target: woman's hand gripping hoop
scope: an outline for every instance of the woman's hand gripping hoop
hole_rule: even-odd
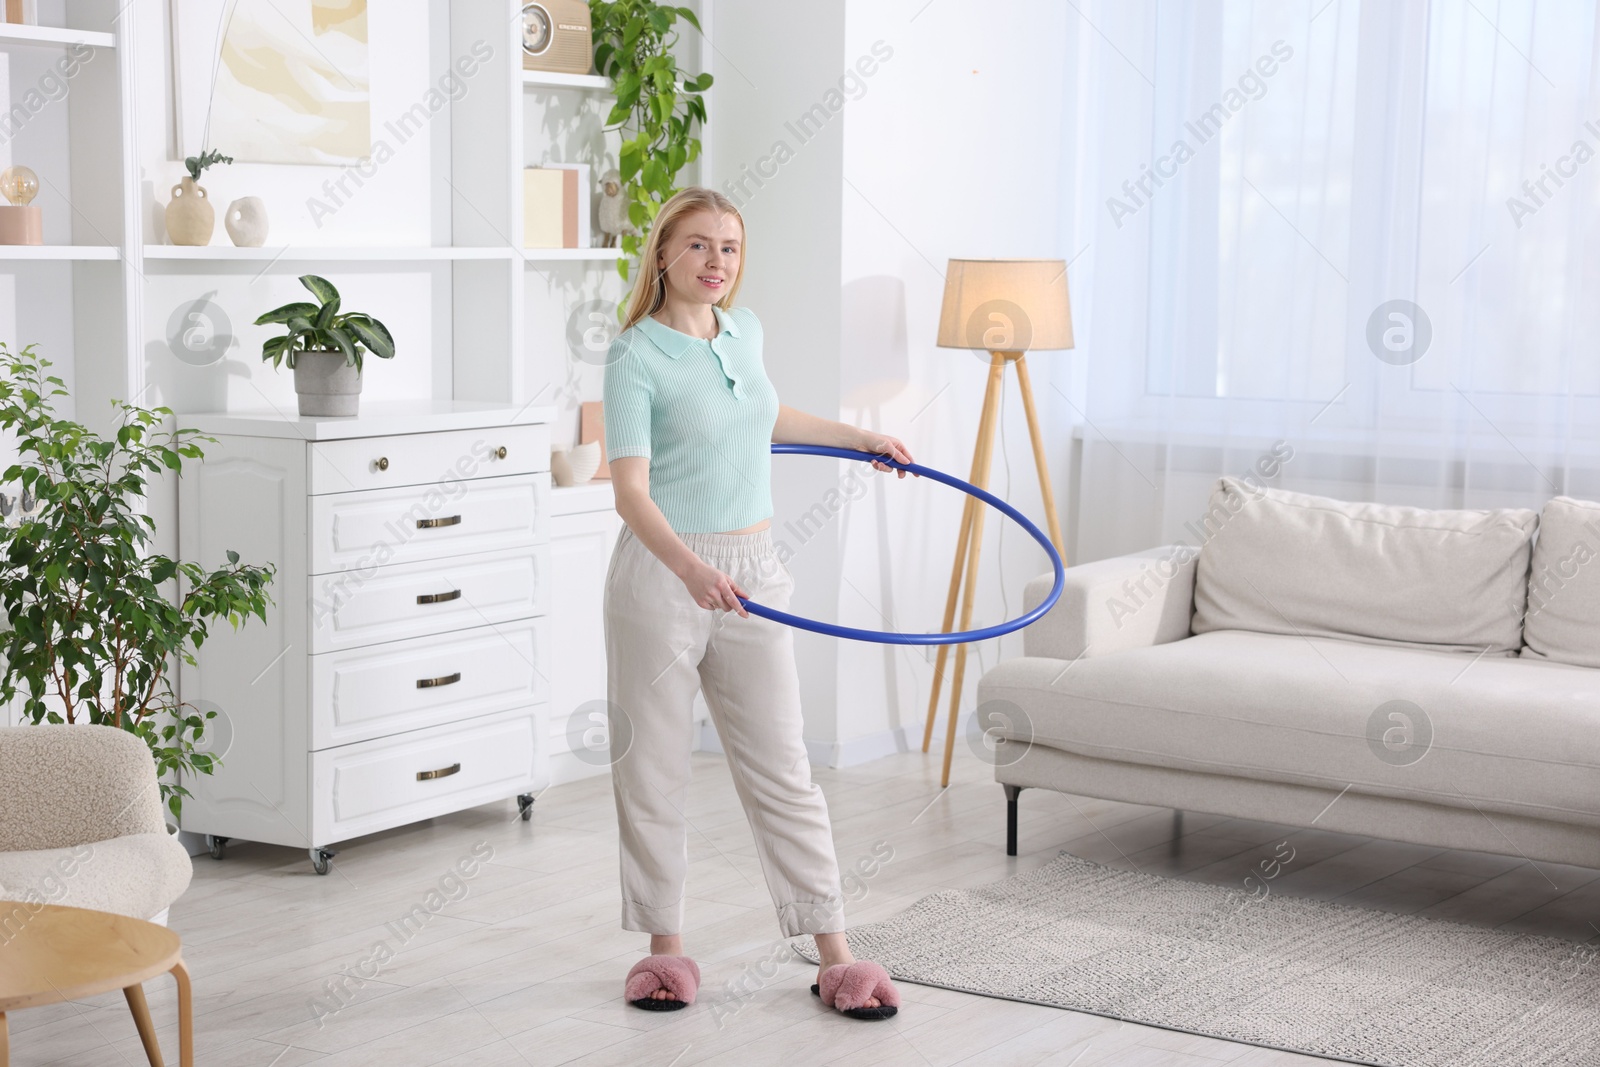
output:
[[[1006,502],[963,480],[915,463],[900,463],[884,455],[833,447],[798,444],[772,444],[772,454],[804,454],[883,463],[887,466],[931,478],[958,489],[999,510],[1024,528],[1046,550],[1054,569],[1054,584],[1045,599],[1032,610],[1012,620],[981,629],[950,633],[894,633],[846,627],[807,619],[763,606],[743,597],[737,598],[750,613],[797,628],[841,638],[876,643],[919,645],[962,644],[994,638],[1023,628],[1040,618],[1057,602],[1064,585],[1064,563],[1051,541],[1039,528]]]

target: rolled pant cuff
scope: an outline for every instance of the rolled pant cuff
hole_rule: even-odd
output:
[[[784,936],[798,936],[804,934],[821,934],[840,933],[847,930],[841,901],[829,901],[801,902],[787,904],[777,909],[778,922]]]
[[[684,906],[681,898],[676,904],[657,908],[649,907],[624,898],[621,911],[621,924],[623,929],[655,935],[668,936],[682,933]]]

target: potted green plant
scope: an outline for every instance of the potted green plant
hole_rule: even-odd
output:
[[[364,351],[385,359],[394,358],[395,348],[391,333],[378,319],[364,313],[342,312],[339,291],[324,278],[308,274],[298,278],[319,302],[295,302],[268,312],[255,319],[255,325],[286,325],[289,333],[266,340],[261,357],[277,367],[285,363],[293,370],[300,415],[349,416],[357,415]]]
[[[605,122],[622,137],[619,160],[628,220],[638,232],[620,237],[625,256],[636,257],[661,206],[677,191],[675,179],[684,166],[698,158],[702,143],[691,134],[695,123],[705,124],[706,110],[702,93],[712,85],[713,77],[708,71],[691,78],[683,75],[672,52],[680,37],[674,27],[679,16],[700,31],[697,18],[691,9],[643,0],[590,0],[590,9],[595,68],[611,80],[616,101]],[[628,279],[628,258],[618,259],[620,277]]]
[[[225,619],[236,629],[253,614],[264,621],[274,567],[242,564],[237,552],[227,551],[228,564],[213,571],[151,550],[156,527],[145,503],[148,478],[168,470],[181,474],[184,460],[203,458],[197,440],[214,441],[192,429],[163,429],[170,408],[147,409],[113,400],[121,415],[114,437],[106,438],[76,422],[55,417],[53,398],[68,395],[60,378],[45,375],[51,362],[35,355],[32,344],[16,354],[0,341],[0,428],[15,439],[18,458],[2,475],[7,484],[19,484],[36,505],[0,525],[0,609],[3,619],[0,701],[22,697],[21,712],[30,723],[89,723],[119,727],[145,740],[155,757],[163,800],[176,816],[188,791],[172,772],[211,774],[219,759],[205,750],[207,722],[218,713],[178,701],[171,682],[178,659],[191,664],[212,623]],[[162,586],[181,577],[182,594],[173,601],[163,594]]]

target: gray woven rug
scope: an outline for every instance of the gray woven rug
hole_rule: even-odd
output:
[[[1242,890],[1113,869],[1064,853],[1048,865],[979,889],[943,891],[926,897],[892,919],[850,930],[852,953],[881,963],[896,980],[1074,1010],[1175,1030],[1380,1067],[1486,1067],[1600,1064],[1600,965],[1596,946],[1272,894],[1259,900]],[[792,947],[814,963],[817,958],[811,937],[802,937]]]

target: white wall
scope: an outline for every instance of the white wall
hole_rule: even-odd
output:
[[[808,5],[806,18],[758,0],[724,0],[716,5],[715,185],[742,204],[752,242],[743,298],[767,324],[766,363],[784,404],[901,437],[917,461],[965,477],[970,468],[988,360],[933,344],[949,257],[1071,257],[1058,215],[1070,9],[1042,0],[1000,6],[963,0]],[[946,487],[878,474],[861,465],[795,458],[774,460],[775,537],[796,550],[797,611],[854,627],[936,631],[942,618],[964,498]],[[798,633],[808,735],[816,758],[843,765],[920,743],[933,669],[934,649],[841,641]],[[1028,536],[991,513],[986,522],[975,626],[1019,614],[1023,584],[1049,564]],[[1059,506],[1066,510],[1072,408],[1051,384],[1072,393],[1072,354],[1039,353],[1029,362]],[[1011,375],[990,486],[1042,524],[1040,497],[1015,377]],[[966,675],[967,711],[981,669],[1021,650],[1020,634],[978,647]],[[830,115],[815,135],[796,128],[799,117],[819,103]],[[950,686],[947,674],[938,733],[941,737]],[[809,510],[820,524],[798,525]]]
[[[905,439],[916,461],[966,478],[970,470],[988,363],[987,355],[934,345],[948,258],[1073,257],[1062,236],[1061,189],[1068,183],[1061,152],[1071,8],[1044,0],[997,5],[968,0],[914,0],[908,3],[852,3],[847,18],[847,57],[869,55],[877,41],[893,52],[845,111],[843,246],[843,352],[848,360],[888,360],[846,399],[845,418]],[[932,632],[942,620],[964,499],[944,486],[874,478],[872,493],[849,511],[845,521],[840,616],[847,624]],[[936,649],[843,642],[839,648],[840,737],[856,758],[881,750],[891,735],[920,747]],[[989,625],[1020,613],[1023,584],[1050,566],[1044,552],[1016,526],[992,510],[986,515],[973,625]],[[1072,352],[1039,352],[1027,359],[1058,507],[1066,508],[1070,456]],[[1001,429],[989,483],[992,490],[1044,526],[1041,496],[1015,374],[1008,372]],[[962,713],[971,712],[977,678],[986,667],[1021,652],[1021,633],[969,648]],[[949,657],[933,751],[939,751],[949,706],[954,656]],[[905,336],[904,353],[873,341],[898,334]]]
[[[707,182],[735,198],[747,225],[748,256],[738,302],[755,310],[764,325],[766,366],[782,403],[827,418],[840,417],[840,314],[843,121],[836,115],[803,143],[786,125],[807,110],[837,80],[844,65],[845,0],[817,0],[798,12],[763,0],[728,0],[714,5],[714,84],[709,105],[713,158]],[[773,458],[774,539],[787,548],[797,587],[791,611],[827,621],[836,618],[840,560],[838,539],[832,533],[803,539],[790,524],[838,482],[834,461],[803,457]],[[837,641],[799,630],[795,635],[807,736],[824,750],[840,736],[836,702]],[[727,185],[745,176],[747,168],[773,175],[740,188]],[[779,167],[773,149],[781,141],[793,152]]]

